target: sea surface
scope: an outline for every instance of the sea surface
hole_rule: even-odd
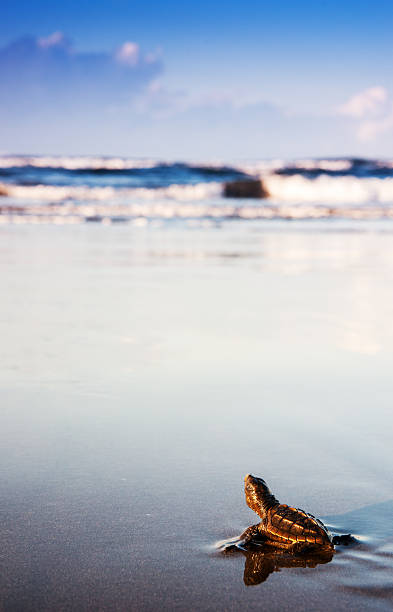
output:
[[[103,223],[128,222],[146,223],[157,220],[180,219],[188,221],[242,219],[378,219],[393,218],[393,160],[348,159],[236,161],[229,164],[216,161],[191,163],[159,160],[94,157],[59,157],[1,156],[0,161],[0,223],[76,223],[91,221]],[[225,198],[225,184],[238,181],[261,181],[265,195],[263,199]]]
[[[18,156],[1,158],[0,239],[0,491],[0,609],[5,611],[162,610],[389,611],[393,606],[392,368],[393,352],[393,163],[385,160],[308,160],[194,164],[106,158],[51,158]],[[218,542],[235,537],[259,518],[244,504],[243,477],[250,472],[265,479],[278,499],[322,518],[334,534],[353,533],[356,543],[339,547],[330,562],[255,553],[221,554]],[[270,196],[253,200],[222,197],[227,181],[261,179]]]

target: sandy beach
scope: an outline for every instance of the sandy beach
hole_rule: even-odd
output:
[[[0,228],[1,248],[0,366],[1,385],[0,448],[2,513],[0,596],[3,610],[287,610],[392,610],[393,529],[391,415],[393,336],[393,225],[389,222],[233,222],[224,223],[121,225],[84,224],[75,226],[4,225]],[[236,535],[258,520],[244,502],[243,477],[248,471],[265,478],[279,499],[323,518],[334,533],[354,533],[358,544],[338,550],[331,562],[314,567],[288,567],[239,554],[225,556],[216,551],[216,542]],[[252,572],[255,586],[246,586]]]

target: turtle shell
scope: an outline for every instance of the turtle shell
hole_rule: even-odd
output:
[[[303,543],[320,546],[325,546],[332,547],[331,537],[327,529],[320,520],[302,510],[283,504],[279,504],[267,510],[261,526],[268,538],[278,544],[285,546],[289,546],[295,543]]]

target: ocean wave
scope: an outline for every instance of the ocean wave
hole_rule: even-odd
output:
[[[21,168],[26,167],[62,169],[71,170],[92,169],[125,170],[139,168],[152,168],[163,163],[153,159],[137,159],[116,157],[72,156],[22,156],[17,155],[13,156],[0,156],[0,168]]]
[[[254,176],[263,176],[290,168],[299,172],[304,171],[313,171],[318,170],[322,171],[337,172],[350,171],[353,166],[353,160],[349,159],[307,159],[299,160],[277,159],[257,161],[253,160],[247,162],[235,163],[234,166],[241,171]]]
[[[335,173],[350,172],[356,173],[360,168],[367,168],[371,170],[384,168],[393,170],[393,160],[384,160],[360,158],[324,158],[285,159],[245,160],[241,161],[233,160],[229,162],[221,160],[195,161],[166,160],[153,158],[136,158],[84,155],[80,156],[32,155],[1,155],[0,160],[0,168],[21,168],[28,167],[42,169],[89,170],[93,171],[98,170],[119,171],[141,169],[152,169],[162,167],[183,166],[191,169],[197,168],[216,171],[221,169],[226,170],[235,169],[250,175],[265,174],[287,169],[295,171],[318,171]]]
[[[360,178],[349,176],[334,177],[323,175],[313,179],[309,179],[301,175],[283,176],[272,174],[263,178],[263,184],[269,195],[270,199],[280,202],[297,203],[315,203],[336,205],[341,204],[393,203],[393,178]]]
[[[223,183],[215,181],[192,184],[172,184],[166,187],[153,188],[145,187],[127,188],[104,186],[68,185],[64,186],[50,185],[25,185],[6,183],[0,183],[0,195],[22,201],[51,202],[92,202],[99,201],[120,202],[129,204],[141,201],[173,201],[186,202],[216,200],[223,196]],[[324,175],[310,180],[302,175],[284,176],[272,173],[261,178],[269,202],[293,204],[318,204],[334,206],[377,204],[393,204],[393,178],[360,178],[349,176],[333,177]]]
[[[393,176],[393,160],[376,160],[361,158],[339,158],[337,159],[312,159],[284,160],[280,159],[258,162],[253,161],[235,165],[238,169],[254,176],[258,175],[262,177],[274,173],[282,175],[303,175],[310,178],[325,174],[338,177],[344,175],[351,175],[359,178],[366,177],[376,177]]]
[[[248,209],[250,201],[243,197],[265,196],[262,215],[269,215],[269,206],[298,205],[316,207],[316,214],[320,214],[320,206],[329,208],[366,206],[375,207],[393,204],[393,163],[385,160],[339,159],[267,160],[228,165],[217,161],[198,165],[182,162],[165,162],[149,159],[138,159],[83,156],[79,157],[39,156],[2,156],[0,160],[0,195],[19,204],[34,202],[38,204],[66,203],[87,204],[96,202],[128,205],[149,202],[160,204],[169,202],[190,203],[202,203],[208,207],[218,201],[221,207],[229,200],[220,199],[225,195],[236,195],[236,190],[227,189],[228,183],[243,182],[245,186],[243,191],[238,190],[236,208]],[[262,182],[262,190],[247,190],[247,183],[250,179]],[[302,214],[297,207],[289,216]],[[256,198],[251,209],[258,203]]]
[[[159,188],[116,188],[107,186],[101,187],[75,186],[29,185],[20,185],[0,183],[0,195],[23,200],[31,200],[53,202],[57,202],[70,200],[79,201],[128,200],[179,200],[184,201],[203,200],[214,197],[219,197],[222,192],[222,184],[214,182],[183,185],[173,184],[167,187]]]
[[[138,170],[182,168],[209,173],[216,173],[232,171],[234,170],[233,166],[223,162],[217,161],[198,162],[198,161],[191,162],[162,160],[150,158],[136,158],[80,156],[23,156],[16,155],[12,156],[0,156],[0,169],[23,168],[29,168],[94,172],[104,171],[111,172],[120,172]]]
[[[162,201],[123,203],[89,203],[61,202],[49,204],[34,203],[21,205],[16,202],[0,205],[0,223],[54,223],[59,224],[82,223],[86,221],[103,223],[122,222],[131,222],[138,225],[144,225],[153,220],[210,220],[214,221],[245,220],[269,220],[273,219],[296,220],[350,219],[359,220],[393,219],[393,205],[340,206],[304,204],[277,204],[267,203],[255,205],[241,205],[237,206],[232,203],[211,204],[203,202],[180,202]]]

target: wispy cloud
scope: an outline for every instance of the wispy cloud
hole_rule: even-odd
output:
[[[338,114],[344,115],[358,119],[383,112],[388,96],[386,89],[380,86],[375,86],[362,91],[352,96],[343,104],[337,108]]]
[[[127,41],[120,46],[115,55],[116,60],[121,64],[134,67],[138,64],[140,56],[140,49],[138,43]]]
[[[60,32],[61,31],[56,31],[46,37],[42,37],[37,39],[37,43],[38,47],[45,49],[52,47],[70,47],[70,41],[65,37],[64,33]]]
[[[189,112],[197,112],[201,110],[210,111],[226,111],[235,112],[257,107],[273,109],[280,113],[285,113],[282,108],[268,102],[264,97],[247,94],[247,92],[212,88],[199,93],[191,93],[183,89],[171,89],[167,87],[161,78],[157,78],[138,96],[132,102],[132,106],[140,113],[152,114],[154,117],[165,118]]]
[[[25,37],[17,40],[0,50],[0,78],[2,85],[1,108],[11,114],[49,109],[53,112],[65,108],[83,112],[87,108],[97,108],[135,96],[149,85],[162,71],[162,62],[160,57],[150,54],[144,55],[136,41],[126,41],[112,53],[80,53],[61,31],[56,31],[48,36],[39,38]]]
[[[393,129],[393,104],[388,113],[384,116],[380,118],[361,122],[357,129],[357,135],[359,140],[363,142],[369,142],[375,140],[379,136],[389,132]]]
[[[344,103],[335,109],[336,114],[347,117],[354,122],[354,129],[356,137],[359,142],[368,143],[376,141],[378,137],[390,132],[393,128],[393,102],[387,90],[381,86],[374,86],[355,94]]]

